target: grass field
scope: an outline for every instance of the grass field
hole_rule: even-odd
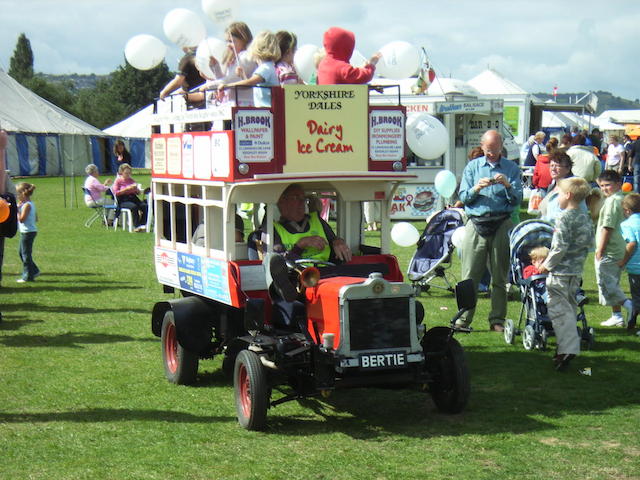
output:
[[[487,299],[480,298],[473,334],[456,336],[464,346],[471,374],[472,392],[467,410],[453,417],[439,413],[427,395],[415,390],[363,389],[338,392],[329,399],[287,403],[270,410],[266,432],[244,432],[236,422],[232,387],[222,376],[219,359],[202,361],[196,386],[180,388],[165,381],[159,341],[150,331],[150,312],[155,302],[166,298],[154,277],[151,235],[82,227],[90,212],[84,206],[64,208],[62,179],[34,179],[40,232],[35,242],[34,257],[43,273],[34,284],[16,284],[21,268],[17,253],[18,237],[6,241],[0,307],[5,319],[0,325],[0,479],[428,479],[574,479],[640,479],[640,339],[621,329],[598,326],[611,313],[597,304],[592,258],[587,261],[584,283],[591,302],[586,308],[589,323],[596,328],[596,347],[580,356],[566,373],[553,372],[550,351],[524,351],[519,336],[515,346],[506,345],[501,335],[486,330]],[[427,326],[446,324],[455,311],[455,301],[449,292],[422,294]],[[397,249],[404,270],[414,249]],[[517,319],[520,303],[515,295],[509,306],[510,317]],[[585,367],[592,368],[592,376],[578,374]],[[134,176],[148,186],[148,177]]]

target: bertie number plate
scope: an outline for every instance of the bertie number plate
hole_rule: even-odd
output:
[[[364,369],[397,368],[400,367],[405,367],[407,364],[406,354],[403,352],[387,352],[383,353],[378,353],[360,354],[360,367]]]

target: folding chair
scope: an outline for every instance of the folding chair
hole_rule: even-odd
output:
[[[84,226],[89,228],[97,219],[102,219],[105,225],[107,225],[107,209],[115,208],[115,205],[105,205],[96,204],[87,207],[93,210],[92,215],[85,221]],[[91,196],[90,191],[83,187],[82,190],[85,195]]]

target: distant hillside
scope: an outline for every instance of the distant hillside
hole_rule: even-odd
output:
[[[601,91],[594,92],[598,98],[597,110],[595,114],[597,116],[607,110],[615,110],[640,109],[640,102],[637,98],[633,101],[629,100],[613,95],[609,92]],[[586,92],[579,93],[557,94],[556,101],[560,103],[575,103],[577,99],[579,99],[586,95]],[[534,95],[544,100],[553,99],[553,96],[547,93],[535,93]],[[584,99],[579,103],[585,103]]]
[[[40,76],[49,82],[56,83],[61,83],[69,81],[73,84],[76,89],[94,88],[99,80],[108,78],[110,75],[98,75],[94,74],[84,75],[78,74],[58,75],[39,73],[38,76]]]

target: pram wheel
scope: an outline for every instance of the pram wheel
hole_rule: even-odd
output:
[[[588,350],[592,350],[594,346],[595,340],[595,331],[593,327],[589,327],[583,334],[581,339],[585,344],[584,348]]]
[[[532,325],[526,325],[523,332],[522,337],[522,341],[523,345],[526,350],[532,350],[535,346],[536,343],[535,338],[535,332]]]
[[[506,319],[504,325],[504,333],[503,331],[505,342],[512,345],[514,343],[516,334],[515,330],[515,326],[513,320],[511,319]]]
[[[546,350],[547,348],[549,333],[544,327],[540,335],[540,341],[538,347],[541,350]]]

